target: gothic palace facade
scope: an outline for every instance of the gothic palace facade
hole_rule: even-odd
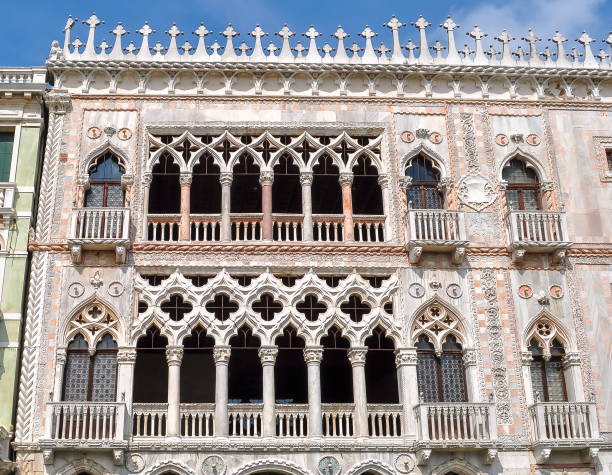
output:
[[[129,45],[121,23],[114,30],[115,46],[94,43],[99,20],[94,14],[83,27],[68,19],[63,46],[54,41],[46,64],[52,88],[45,96],[49,117],[36,226],[30,237],[31,265],[14,446],[19,473],[77,475],[130,474],[156,475],[339,474],[609,474],[612,457],[610,326],[611,295],[612,67],[604,49],[596,57],[586,32],[571,50],[558,31],[545,49],[531,30],[517,49],[506,31],[494,38],[502,51],[485,50],[484,34],[477,26],[467,32],[473,45],[456,51],[457,26],[449,17],[443,25],[448,42],[428,47],[429,22],[421,17],[410,27],[393,17],[386,25],[392,46],[373,48],[374,31],[367,26],[350,47],[342,27],[335,32],[333,49],[312,26],[301,43],[285,25],[275,46],[258,25],[240,45],[231,25],[215,41],[203,24],[179,47],[179,27],[171,26],[167,46],[155,41],[147,23]],[[420,38],[402,48],[410,28]],[[86,44],[77,38],[76,29],[88,30]]]

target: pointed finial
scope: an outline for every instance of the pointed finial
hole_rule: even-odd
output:
[[[321,57],[320,57],[316,43],[316,38],[321,35],[314,27],[312,24],[307,31],[302,35],[309,38],[309,47],[308,52],[305,59],[309,62],[319,62]]]
[[[595,41],[594,39],[589,36],[587,32],[583,30],[582,34],[576,41],[583,45],[584,49],[584,58],[583,67],[598,67],[597,61],[595,59],[592,52],[590,44]]]
[[[470,49],[468,45],[466,44],[464,44],[463,48],[457,53],[461,54],[463,56],[463,60],[465,61],[469,61],[471,60],[470,56],[476,51]]]
[[[611,56],[602,49],[601,48],[596,56],[596,58],[598,58],[600,62],[600,66],[603,67],[607,66],[608,64],[607,58]]]
[[[556,62],[557,66],[569,66],[569,62],[567,61],[563,43],[567,41],[567,38],[563,37],[563,35],[557,30],[553,36],[549,40],[557,45],[557,55]]]
[[[572,48],[568,54],[567,52],[567,56],[572,59],[572,63],[576,66],[579,62],[580,57],[584,56],[578,51],[576,47],[572,47]]]
[[[88,37],[85,49],[83,54],[87,57],[94,58],[96,54],[95,47],[95,31],[96,27],[104,22],[99,19],[94,12],[87,20],[83,21],[83,23],[88,25],[89,27]]]
[[[452,18],[448,16],[444,23],[439,26],[447,30],[448,44],[448,53],[446,59],[447,64],[458,64],[461,62],[460,58],[458,54],[454,36],[454,30],[458,29],[461,25],[456,24]]]
[[[359,53],[364,50],[358,45],[356,41],[348,48],[348,50],[353,53],[350,59],[352,63],[359,63],[361,58],[359,54]]]
[[[472,30],[466,34],[474,39],[476,47],[474,61],[473,59],[474,64],[487,64],[487,60],[484,54],[482,43],[482,38],[489,36],[485,33],[481,31],[477,24]]]
[[[350,36],[349,34],[345,32],[341,25],[338,25],[337,31],[330,36],[337,38],[338,44],[336,50],[337,52],[334,58],[334,62],[339,63],[349,63],[349,58],[346,53],[346,49],[344,45],[344,40]]]
[[[139,59],[147,60],[152,58],[150,51],[149,44],[149,36],[156,32],[149,26],[148,22],[145,21],[144,25],[138,31],[139,34],[142,35],[142,41],[139,53],[137,55]]]
[[[294,52],[295,50],[297,54],[297,58],[303,58],[304,56],[304,52],[306,49],[302,44],[299,40],[294,48]]]
[[[391,19],[384,26],[388,28],[392,31],[393,45],[393,51],[391,57],[391,61],[394,63],[402,63],[405,58],[402,51],[401,44],[399,38],[399,29],[406,25],[406,24],[398,20],[396,16],[392,15]]]
[[[382,41],[379,46],[376,50],[379,55],[380,55],[380,59],[387,59],[389,58],[388,53],[392,50],[387,47],[386,46]]]
[[[435,55],[434,62],[438,63],[442,62],[444,58],[442,56],[442,51],[446,49],[439,40],[436,40],[434,46],[430,47],[434,52],[435,50]]]
[[[104,39],[99,46],[101,55],[106,55],[107,53],[107,49],[111,48],[110,47],[110,46]]]
[[[500,52],[496,50],[492,44],[489,47],[489,49],[485,51],[485,54],[489,57],[491,61],[495,61],[497,60],[497,56],[499,53]]]
[[[170,29],[165,32],[166,34],[170,36],[170,43],[167,50],[165,57],[166,60],[176,60],[180,59],[180,55],[178,50],[177,41],[177,37],[184,34],[176,25],[176,23],[173,23]]]
[[[375,63],[379,60],[373,48],[372,39],[379,34],[375,32],[367,25],[364,29],[359,35],[365,39],[365,44],[364,53],[362,57],[362,63]]]
[[[72,43],[73,49],[73,53],[76,54],[80,54],[80,49],[84,44],[80,39],[79,37],[76,37],[74,41]]]
[[[167,49],[160,43],[162,42],[157,41],[155,45],[152,49],[155,53],[155,55],[153,56],[160,58],[164,55],[161,54]]]
[[[244,40],[236,49],[242,53],[238,56],[242,57],[246,57],[247,53],[251,50],[251,48]]]
[[[510,47],[510,42],[516,39],[510,35],[505,29],[494,39],[502,43],[502,53],[501,64],[506,65],[513,65],[514,63],[511,52]]]
[[[419,30],[420,42],[420,49],[419,64],[428,64],[432,62],[432,58],[429,49],[426,34],[426,28],[432,25],[421,14],[417,21],[412,24]]]
[[[233,38],[240,34],[234,30],[232,24],[228,24],[227,28],[221,34],[226,37],[226,45],[222,57],[226,60],[231,60],[236,58],[236,56],[233,45]]]
[[[519,64],[523,64],[526,62],[525,59],[527,55],[527,52],[523,49],[521,45],[519,45],[513,55],[516,56]]]
[[[612,30],[611,32],[610,30],[609,35],[605,40],[601,40],[606,43],[610,46],[612,47]]]
[[[71,42],[71,31],[75,24],[78,20],[77,18],[74,18],[70,15],[67,20],[67,21],[63,30],[65,34],[64,43],[64,51],[67,55],[70,51],[69,46],[70,48]]]
[[[190,53],[189,53],[193,48],[189,41],[186,40],[182,46],[179,48],[185,53],[183,54],[189,56]]]
[[[223,48],[222,47],[217,41],[214,41],[212,45],[210,47],[211,52],[212,52],[210,56],[212,60],[213,59],[218,60],[222,57],[219,53],[219,50]]]
[[[134,44],[133,41],[130,41],[130,42],[126,48],[125,47],[125,51],[128,55],[129,56],[135,57],[136,56],[134,52],[138,50]]]
[[[258,23],[252,32],[251,30],[250,35],[255,38],[255,43],[251,57],[251,61],[261,61],[265,60],[265,53],[264,55],[261,39],[269,34],[263,31],[263,30]]]
[[[408,51],[408,62],[411,63],[416,63],[416,58],[414,52],[416,50],[420,48],[411,40],[413,39],[409,39],[408,43],[403,47]]]
[[[334,50],[334,49],[329,43],[325,43],[321,49],[323,53],[323,62],[328,63],[333,62],[333,58],[332,58],[331,54]]]
[[[286,23],[281,30],[275,34],[283,39],[282,45],[281,52],[278,57],[280,61],[286,62],[290,62],[294,60],[294,56],[291,50],[290,42],[290,38],[296,34],[293,31],[292,32]]]
[[[269,56],[276,56],[275,53],[278,49],[279,49],[271,40],[266,48],[266,49],[269,53]]]
[[[110,54],[110,58],[117,59],[121,59],[123,56],[122,40],[122,36],[129,33],[123,26],[120,21],[117,26],[111,31],[115,36],[115,42],[112,50]]]
[[[206,47],[205,38],[212,32],[207,29],[202,22],[197,29],[193,32],[198,38],[198,42],[194,56],[193,54],[194,59],[205,60],[209,58]]]
[[[542,52],[539,54],[544,57],[544,61],[547,63],[553,62],[552,61],[553,53],[547,45]]]
[[[144,25],[138,31],[138,33],[142,35],[143,37],[147,37],[156,32],[149,26],[148,22],[145,21]]]
[[[527,35],[521,39],[529,43],[529,64],[533,66],[541,65],[542,62],[537,51],[536,43],[542,39],[538,37],[530,27]]]

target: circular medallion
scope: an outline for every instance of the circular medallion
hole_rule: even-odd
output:
[[[414,141],[415,140],[415,136],[413,132],[409,131],[405,131],[401,133],[401,140],[406,143],[410,143]]]
[[[462,291],[461,287],[457,284],[453,283],[454,284],[449,284],[446,289],[446,291],[447,295],[451,298],[460,298],[462,295]]]
[[[318,466],[319,473],[322,475],[338,475],[341,470],[340,465],[338,461],[335,457],[327,456],[320,459]]]
[[[408,290],[409,294],[410,295],[414,298],[419,298],[423,297],[425,293],[425,289],[423,285],[419,283],[414,283],[409,286]]]
[[[439,144],[441,143],[443,139],[441,134],[437,132],[434,132],[430,134],[429,138],[431,142],[435,144]]]
[[[541,141],[540,137],[536,134],[531,134],[526,136],[526,142],[530,145],[535,146],[539,145]]]
[[[549,290],[550,295],[552,298],[559,299],[563,297],[564,293],[562,287],[559,285],[552,285]]]
[[[88,129],[87,134],[88,138],[92,139],[96,139],[100,138],[102,133],[100,129],[97,127],[92,127]]]
[[[130,473],[138,473],[143,470],[145,466],[145,462],[143,457],[139,454],[130,454],[126,456],[125,465],[127,469]]]
[[[507,135],[503,134],[499,134],[495,137],[495,141],[498,145],[502,146],[504,146],[508,145],[509,141],[509,139]]]
[[[211,455],[205,459],[202,463],[201,468],[201,473],[204,475],[224,475],[226,470],[226,466],[223,460],[220,456],[215,455]]]
[[[407,454],[400,454],[396,459],[394,464],[397,471],[401,473],[411,473],[414,469],[416,464],[414,459],[411,455]]]
[[[68,288],[68,294],[70,297],[77,298],[83,295],[85,289],[84,288],[83,284],[82,284],[78,282],[73,282]]]
[[[532,297],[533,293],[533,292],[532,288],[528,285],[524,284],[525,285],[521,285],[518,289],[518,292],[519,296],[525,299]]]
[[[132,136],[132,131],[128,128],[123,128],[118,131],[117,135],[120,140],[129,140]]]
[[[108,294],[114,297],[117,297],[122,295],[124,291],[124,285],[117,281],[114,282],[111,282],[108,287]]]

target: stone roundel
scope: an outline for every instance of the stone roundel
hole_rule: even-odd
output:
[[[320,459],[318,466],[318,470],[321,475],[339,475],[341,471],[340,463],[335,457],[327,456]]]
[[[87,130],[87,137],[93,140],[97,139],[101,137],[102,133],[99,127],[92,127]]]
[[[414,283],[409,286],[408,291],[410,295],[414,298],[421,298],[423,297],[425,293],[425,289],[423,285],[419,283]]]
[[[144,459],[140,454],[134,453],[135,454],[130,454],[126,456],[125,465],[127,470],[131,473],[139,473],[145,468],[145,463]]]
[[[224,460],[220,456],[216,455],[211,455],[205,459],[202,463],[201,467],[201,471],[202,475],[224,475],[226,471],[226,466]]]
[[[536,134],[528,134],[525,140],[527,142],[526,143],[532,146],[536,146],[540,144],[541,140],[539,136]]]
[[[414,469],[416,465],[414,458],[409,454],[400,454],[395,460],[394,466],[396,470],[400,473],[411,473]]]
[[[503,134],[498,134],[497,136],[496,134],[495,140],[496,144],[501,145],[499,146],[504,146],[508,145],[509,141],[509,139],[507,135]]]
[[[414,141],[415,139],[415,134],[411,131],[403,131],[400,136],[402,141],[406,143],[410,143]]]

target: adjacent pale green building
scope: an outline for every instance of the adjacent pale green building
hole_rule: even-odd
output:
[[[22,323],[24,291],[27,285],[28,261],[28,234],[31,226],[36,194],[37,174],[44,130],[44,118],[43,95],[45,88],[46,69],[42,67],[0,68],[0,473],[8,464],[8,452],[13,430],[13,421],[19,356],[20,334]]]

